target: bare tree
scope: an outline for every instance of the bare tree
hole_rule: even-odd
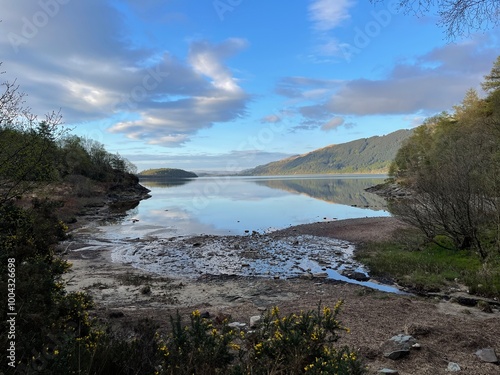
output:
[[[25,94],[20,91],[16,82],[3,82],[0,86],[4,89],[0,94],[0,205],[15,197],[23,194],[31,189],[41,182],[50,179],[52,161],[49,160],[49,150],[53,147],[55,139],[64,133],[64,129],[60,128],[61,120],[61,115],[57,112],[48,113],[43,121],[39,121],[38,119],[25,104],[24,98]]]
[[[399,7],[406,13],[409,13],[419,17],[429,13],[436,13],[439,17],[438,25],[444,28],[449,39],[454,39],[460,36],[466,36],[475,31],[484,30],[497,26],[500,20],[500,1],[496,0],[398,0]],[[382,2],[382,0],[370,0],[374,3]]]

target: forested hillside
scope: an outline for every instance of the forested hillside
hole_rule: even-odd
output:
[[[402,143],[412,134],[412,130],[399,130],[384,136],[376,136],[336,145],[329,146],[306,154],[295,156],[275,162],[270,163],[248,170],[241,172],[245,175],[283,175],[306,174],[351,173],[383,173],[387,172],[390,165]]]
[[[186,171],[181,169],[169,168],[160,168],[156,169],[152,169],[144,170],[137,175],[142,178],[166,178],[175,179],[192,178],[199,177],[195,173]]]

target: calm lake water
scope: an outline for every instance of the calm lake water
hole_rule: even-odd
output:
[[[177,181],[155,180],[140,180],[142,184],[151,190],[152,198],[141,202],[138,207],[130,211],[128,216],[121,225],[127,227],[132,225],[132,219],[140,220],[136,225],[147,229],[149,235],[165,237],[171,235],[220,234],[243,234],[247,231],[265,232],[301,224],[361,217],[388,216],[383,198],[364,191],[364,189],[384,181],[385,176],[331,176],[320,175],[314,176],[242,177],[205,177]]]

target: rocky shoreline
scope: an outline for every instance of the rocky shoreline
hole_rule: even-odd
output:
[[[114,203],[131,201],[147,193],[143,190],[133,191],[125,189],[125,193],[105,198],[106,205],[90,210],[90,216],[82,216],[78,228],[73,230],[72,240],[64,244],[67,259],[74,265],[66,277],[68,291],[84,290],[91,294],[96,302],[95,317],[111,322],[113,329],[127,331],[138,319],[149,318],[163,326],[168,326],[169,316],[178,311],[183,315],[197,309],[211,316],[229,316],[231,321],[245,327],[249,326],[249,319],[277,305],[285,314],[317,308],[318,304],[333,306],[340,298],[346,302],[340,320],[351,329],[352,334],[341,338],[341,345],[351,345],[366,362],[369,374],[377,374],[382,368],[391,369],[402,375],[427,374],[446,374],[450,362],[457,364],[465,374],[498,374],[497,364],[482,361],[474,352],[484,349],[500,349],[500,309],[494,306],[490,314],[442,296],[423,297],[383,292],[375,289],[319,277],[283,277],[228,274],[218,276],[205,274],[195,278],[183,276],[182,268],[175,274],[156,274],[132,267],[131,263],[113,261],[113,250],[123,250],[129,243],[109,240],[96,242],[96,233],[90,224],[95,220],[111,220],[121,213],[111,207]],[[344,245],[386,240],[405,225],[394,218],[363,218],[302,225],[274,232],[259,242],[265,249],[249,249],[256,244],[245,243],[253,236],[233,236],[233,249],[248,252],[248,266],[241,264],[239,270],[250,268],[253,255],[258,255],[275,241],[285,241],[291,245],[307,236],[315,237],[326,243],[328,238],[344,241]],[[420,346],[408,350],[404,357],[394,359],[387,355],[387,341],[399,334],[410,335]],[[204,245],[217,240],[214,236],[177,239],[194,254],[201,253]],[[135,239],[137,244],[151,247],[151,258],[154,263],[155,241],[150,239]],[[170,251],[168,240],[162,249]],[[234,249],[236,241],[241,249]],[[284,250],[279,257],[287,255]]]

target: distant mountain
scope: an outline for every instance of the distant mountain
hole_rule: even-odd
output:
[[[173,179],[192,178],[199,177],[195,173],[186,171],[181,169],[169,168],[160,168],[156,169],[151,169],[145,170],[139,173],[138,176],[144,178],[168,178]]]
[[[376,136],[357,140],[341,144],[328,146],[324,148],[316,150],[306,154],[294,156],[281,160],[263,165],[247,170],[241,172],[242,175],[279,175],[312,174],[357,173],[385,173],[387,172],[391,162],[404,141],[412,134],[413,130],[399,130],[384,136]]]

